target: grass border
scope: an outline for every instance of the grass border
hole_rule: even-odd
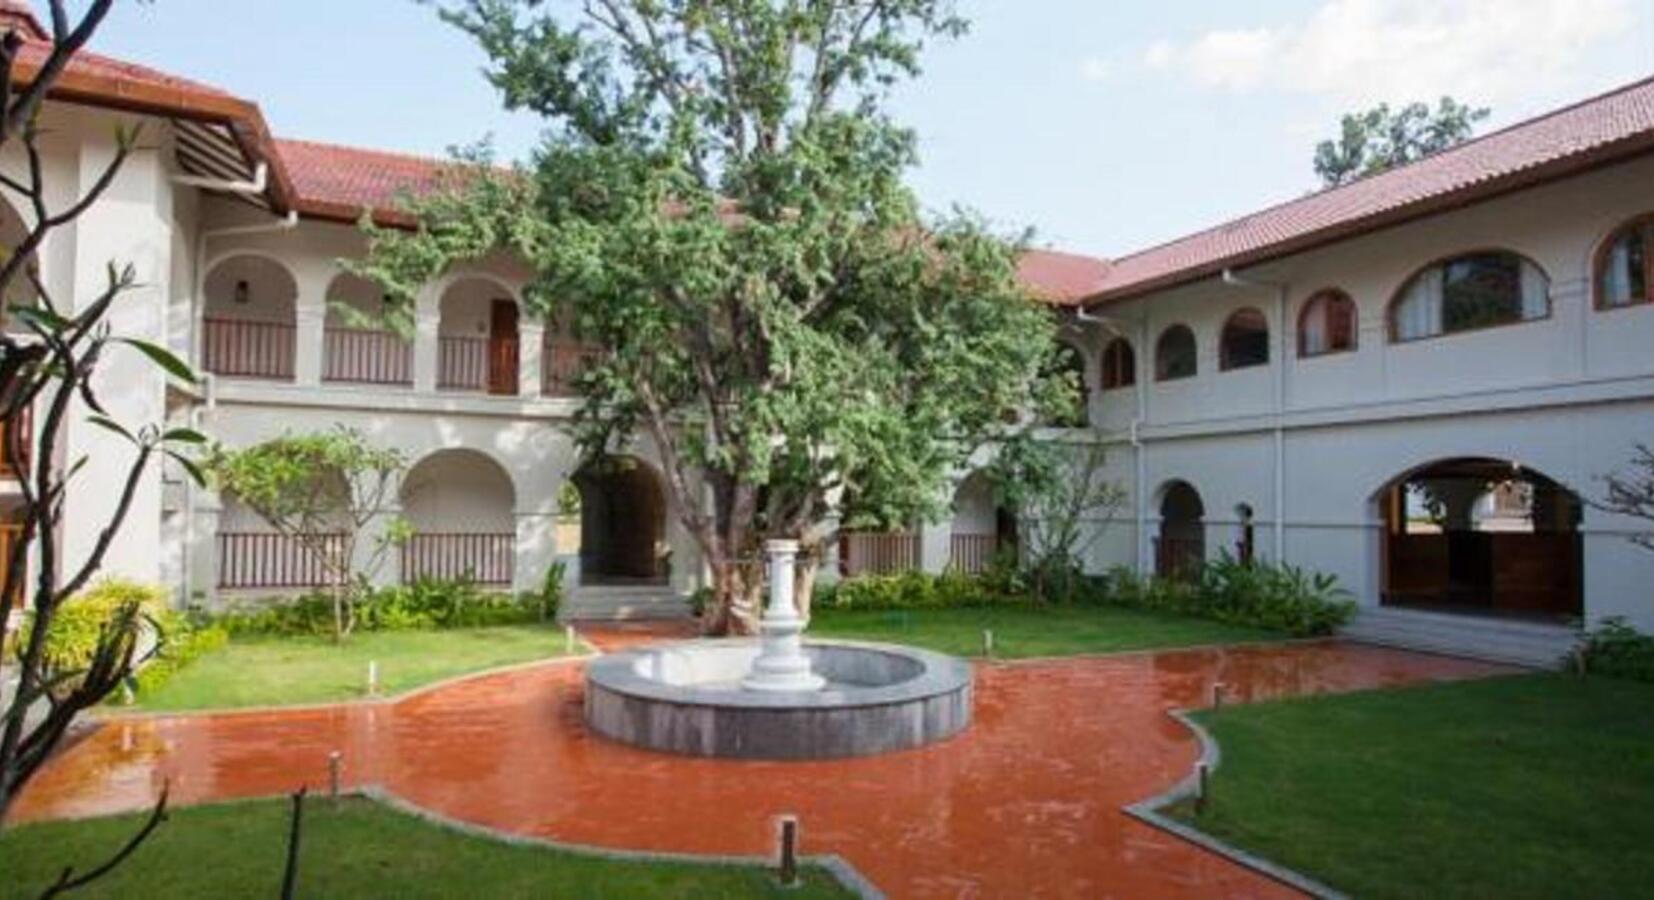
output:
[[[1190,730],[1201,749],[1195,768],[1170,788],[1154,796],[1122,807],[1125,814],[1143,823],[1171,834],[1262,875],[1322,900],[1349,900],[1347,895],[1303,873],[1249,852],[1198,829],[1161,814],[1160,810],[1175,803],[1195,798],[1199,789],[1199,766],[1204,764],[1209,773],[1217,771],[1222,759],[1221,749],[1213,736],[1183,708],[1167,711],[1168,716]]]

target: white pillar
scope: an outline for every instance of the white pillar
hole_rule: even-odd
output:
[[[926,573],[939,574],[945,570],[950,562],[952,525],[950,521],[941,523],[922,523],[919,528],[919,570]]]
[[[432,393],[436,391],[437,379],[439,330],[441,318],[440,307],[440,296],[432,287],[427,287],[416,300],[413,346],[414,389],[422,393]]]
[[[324,298],[320,293],[309,290],[310,285],[305,284],[301,289],[296,305],[295,315],[294,360],[294,376],[296,385],[315,386],[320,385],[323,368],[325,322],[327,312]]]
[[[538,592],[541,588],[547,571],[557,557],[554,534],[556,516],[535,512],[517,512],[516,517],[516,534],[513,589],[518,592]],[[570,586],[565,574],[565,588]]]

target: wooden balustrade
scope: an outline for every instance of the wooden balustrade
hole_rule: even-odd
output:
[[[12,448],[16,446],[19,464],[26,467],[29,463],[32,446],[32,408],[26,407],[15,423],[0,419],[0,477],[16,478],[19,474],[12,464]]]
[[[11,556],[22,534],[22,525],[14,523],[0,523],[0,599],[0,609],[9,609],[24,605],[24,584],[26,577],[13,584],[7,578]]]
[[[290,536],[270,533],[222,532],[217,535],[218,555],[218,587],[225,589],[322,588],[330,583],[330,575],[319,553]],[[342,551],[345,538],[343,534],[325,536],[326,545],[323,552],[334,554]]]
[[[413,380],[411,344],[395,333],[373,329],[354,329],[328,326],[324,334],[324,357],[323,380],[331,382],[395,385],[411,385]]]
[[[488,387],[489,362],[489,340],[484,338],[441,336],[439,340],[437,387],[442,390],[483,392]]]
[[[1000,540],[997,534],[952,533],[950,541],[950,567],[963,574],[979,574],[991,568],[1000,548]]]
[[[864,574],[884,574],[915,570],[919,564],[919,535],[913,532],[848,532],[840,536],[840,567],[842,575],[849,577]]]
[[[413,536],[402,548],[401,578],[405,584],[423,578],[451,580],[467,579],[481,585],[508,586],[513,583],[516,536],[509,533],[420,533]]]
[[[569,397],[577,394],[578,379],[602,354],[601,348],[589,344],[572,341],[548,341],[545,345],[542,358],[542,395],[553,397]]]
[[[282,380],[292,380],[294,372],[295,327],[289,323],[207,317],[203,324],[202,366],[208,371],[219,375]]]

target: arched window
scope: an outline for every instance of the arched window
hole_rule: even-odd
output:
[[[1538,266],[1516,254],[1504,251],[1485,251],[1460,256],[1429,266],[1411,278],[1391,306],[1391,329],[1393,340],[1405,341],[1499,325],[1546,318],[1550,311],[1548,279]]]
[[[1267,320],[1261,311],[1254,308],[1244,308],[1232,314],[1226,322],[1221,335],[1220,352],[1220,368],[1226,370],[1267,365],[1269,361],[1269,334]]]
[[[1647,215],[1624,226],[1613,233],[1598,254],[1595,277],[1597,307],[1602,309],[1622,307],[1654,301],[1654,215]]]
[[[1179,324],[1167,328],[1161,335],[1156,346],[1156,379],[1160,381],[1174,380],[1192,377],[1197,374],[1198,365],[1195,336],[1188,326]]]
[[[1123,337],[1115,337],[1104,349],[1101,361],[1101,389],[1106,390],[1133,386],[1135,382],[1135,354],[1130,342]]]
[[[1341,291],[1328,289],[1315,293],[1305,304],[1299,317],[1298,350],[1300,357],[1309,357],[1355,350],[1357,341],[1357,312],[1353,300]]]

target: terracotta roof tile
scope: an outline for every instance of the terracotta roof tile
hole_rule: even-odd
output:
[[[1019,276],[1041,299],[1062,305],[1073,304],[1101,290],[1111,269],[1110,263],[1102,259],[1059,251],[1034,249],[1026,252],[1019,262]]]
[[[1103,286],[1091,299],[1109,300],[1210,276],[1225,267],[1253,264],[1556,177],[1654,147],[1654,79],[1648,79],[1489,134],[1410,165],[1294,200],[1135,254],[1115,259]]]
[[[301,211],[314,216],[355,222],[365,210],[372,210],[380,221],[400,223],[407,219],[395,209],[397,200],[406,193],[415,193],[435,185],[446,162],[432,158],[301,140],[279,139],[274,144],[292,180],[297,204]]]

